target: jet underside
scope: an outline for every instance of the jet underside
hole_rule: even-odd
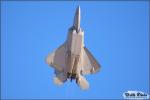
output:
[[[95,73],[99,71],[100,67],[100,65],[92,55],[89,51],[84,45],[84,31],[81,30],[80,25],[80,15],[81,17],[80,11],[80,7],[78,7],[75,14],[73,26],[68,30],[68,35],[66,40],[64,44],[63,44],[57,49],[53,52],[49,54],[46,60],[47,63],[55,69],[55,73],[56,77],[54,79],[54,83],[57,83],[55,84],[60,85],[67,81],[69,78],[72,82],[72,80],[76,80],[76,82],[81,88],[82,89],[87,89],[89,88],[89,84],[85,77],[83,75]]]

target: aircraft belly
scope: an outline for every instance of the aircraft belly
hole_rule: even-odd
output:
[[[80,34],[75,34],[77,33],[73,34],[72,35],[71,48],[71,53],[75,55],[80,55],[82,46],[82,40],[83,42],[82,37],[82,35]]]
[[[68,31],[68,35],[66,40],[64,44],[51,53],[50,53],[46,59],[47,64],[54,68],[55,70],[55,72],[54,83],[58,85],[61,85],[69,79],[72,81],[73,80],[75,80],[78,85],[79,85],[81,89],[85,89],[84,90],[89,88],[89,84],[85,77],[82,75],[88,74],[92,74],[98,72],[100,68],[100,65],[89,51],[84,45],[84,32],[80,26],[80,19],[81,21],[80,15],[81,17],[80,11],[80,7],[78,7],[76,11],[74,19],[73,26],[70,27]]]

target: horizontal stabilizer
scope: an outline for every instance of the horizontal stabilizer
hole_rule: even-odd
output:
[[[78,86],[79,85],[82,90],[87,90],[89,88],[89,84],[87,80],[84,78],[86,77],[80,76],[78,80],[77,81]]]
[[[59,75],[57,72],[56,77],[54,77],[54,83],[57,85],[62,85],[67,79],[68,78],[64,76],[63,73],[59,73]]]

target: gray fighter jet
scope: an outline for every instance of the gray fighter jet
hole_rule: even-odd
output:
[[[96,73],[97,72],[100,70],[100,65],[96,60],[85,46],[84,43],[84,32],[80,27],[80,19],[81,15],[80,8],[78,5],[75,15],[73,25],[68,31],[68,36],[65,42],[58,48],[53,52],[48,55],[46,59],[47,64],[51,66],[55,69],[55,73],[56,77],[54,77],[54,83],[58,85],[62,85],[65,82],[70,79],[72,82],[72,80],[76,80],[76,82],[80,87],[82,89],[87,89],[89,88],[89,84],[85,77],[83,75]]]

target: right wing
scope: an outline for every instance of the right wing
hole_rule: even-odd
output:
[[[61,70],[62,72],[65,67],[66,66],[65,62],[66,58],[65,60],[66,54],[66,44],[65,43],[62,45],[52,53],[50,53],[46,59],[47,64],[53,67],[57,70],[61,72]]]
[[[84,53],[82,55],[81,62],[82,70],[82,74],[90,74],[95,73],[99,71],[101,66],[100,65],[93,56],[90,52],[85,46],[82,53]]]

